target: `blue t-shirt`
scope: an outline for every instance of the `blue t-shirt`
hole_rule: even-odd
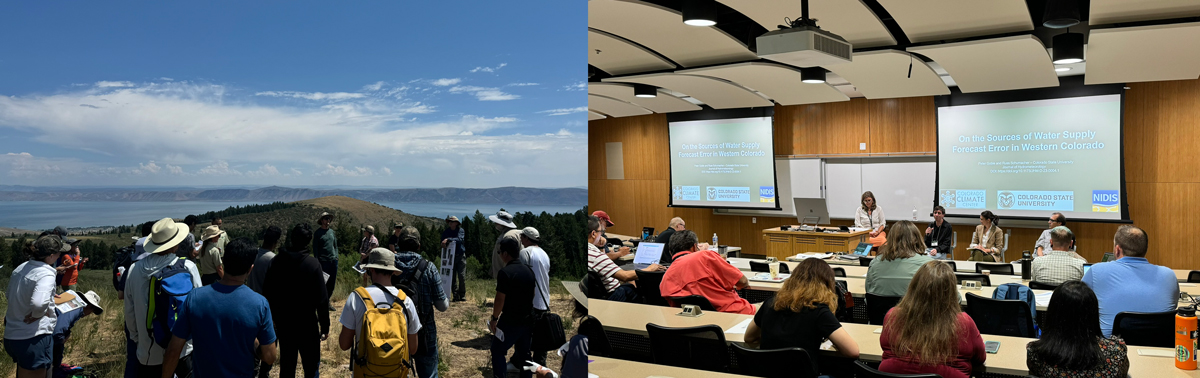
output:
[[[1101,327],[1104,337],[1111,336],[1115,315],[1120,312],[1161,312],[1172,311],[1176,309],[1180,289],[1177,278],[1172,270],[1166,267],[1151,264],[1144,258],[1126,256],[1114,261],[1094,264],[1084,275],[1082,281],[1094,291],[1098,299]]]
[[[57,318],[57,322],[54,331],[54,336],[57,338],[69,338],[71,333],[71,329],[74,325],[81,317],[84,311],[84,308],[80,308],[66,313],[60,313],[56,308]]]
[[[277,341],[267,300],[244,285],[226,286],[218,282],[193,290],[184,303],[172,331],[175,336],[193,340],[193,361],[203,361],[193,365],[195,377],[253,377],[255,369],[254,339],[264,346]]]

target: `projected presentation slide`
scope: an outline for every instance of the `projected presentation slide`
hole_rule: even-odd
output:
[[[696,207],[778,209],[779,205],[775,192],[775,173],[772,118],[754,118],[674,122],[669,124],[671,183],[671,205]]]
[[[1121,95],[1103,95],[1048,100],[938,107],[938,203],[946,208],[948,214],[977,215],[984,210],[991,210],[999,216],[1046,217],[1053,212],[1061,212],[1070,219],[1121,220]]]

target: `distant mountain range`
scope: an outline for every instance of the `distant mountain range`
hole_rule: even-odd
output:
[[[343,196],[370,202],[511,204],[518,205],[559,205],[582,206],[588,203],[587,188],[562,188],[554,189],[507,187],[480,189],[458,188],[396,189],[321,189],[291,188],[275,186],[251,189],[238,188],[218,189],[174,188],[67,188],[12,186],[0,186],[0,201],[107,201],[130,202],[209,201],[292,202],[330,196]]]

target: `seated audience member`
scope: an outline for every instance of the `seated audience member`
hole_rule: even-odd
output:
[[[913,276],[922,265],[934,259],[924,254],[925,246],[920,233],[914,224],[909,221],[899,221],[890,226],[888,243],[882,246],[880,254],[871,262],[866,278],[865,286],[867,293],[884,296],[903,296],[906,291]]]
[[[629,247],[622,245],[624,243],[617,239],[609,237],[604,231],[608,228],[615,226],[610,216],[604,210],[597,210],[592,213],[592,215],[598,217],[601,221],[602,236],[609,242],[615,242],[615,245],[607,246],[602,250],[609,256],[609,258],[615,261],[622,257],[631,253],[631,249]]]
[[[685,230],[686,226],[684,220],[678,216],[670,220],[668,227],[659,234],[654,240],[655,243],[659,243],[669,245],[672,235],[676,232]],[[671,255],[665,254],[659,262],[663,264],[667,264],[671,262]]]
[[[1042,283],[1053,285],[1058,285],[1064,282],[1082,279],[1084,274],[1083,265],[1085,261],[1076,257],[1075,253],[1069,250],[1074,238],[1073,232],[1064,226],[1058,226],[1050,230],[1051,238],[1051,250],[1046,252],[1041,256],[1034,259],[1031,264],[1032,280]]]
[[[671,237],[670,250],[679,251],[673,257],[673,264],[663,277],[660,287],[661,295],[665,298],[699,295],[705,297],[718,311],[731,313],[754,314],[755,309],[747,300],[738,296],[736,290],[744,288],[748,285],[748,280],[741,271],[723,259],[717,252],[710,250],[699,250],[697,237],[695,233],[688,230],[676,231]]]
[[[812,354],[817,352],[821,343],[826,339],[830,340],[842,356],[853,359],[859,356],[858,345],[836,318],[833,312],[837,305],[834,272],[825,261],[817,259],[806,259],[800,263],[773,298],[767,300],[756,313],[745,334],[746,344],[759,345],[760,349],[773,349],[797,347],[802,348]]]
[[[1104,338],[1101,333],[1097,298],[1092,290],[1080,281],[1068,281],[1055,290],[1048,307],[1042,330],[1041,338],[1028,344],[1026,362],[1030,375],[1041,377],[1089,378],[1094,377],[1127,377],[1129,366],[1126,344],[1118,337]]]
[[[983,340],[972,318],[961,310],[955,274],[947,264],[937,261],[930,261],[922,266],[914,276],[904,297],[885,317],[880,340],[883,353],[879,370],[887,373],[906,374],[918,374],[933,373],[945,378],[966,378],[970,376],[974,367],[982,365],[986,358]]]
[[[605,243],[602,233],[601,220],[595,216],[588,216],[589,237],[588,252],[588,270],[597,273],[602,279],[602,283],[607,293],[608,300],[637,303],[641,300],[636,293],[634,283],[638,279],[635,271],[622,270],[600,249]],[[642,270],[650,272],[665,269],[656,263]]]
[[[927,247],[931,251],[929,255],[935,259],[944,260],[953,260],[953,236],[954,234],[952,224],[944,219],[945,213],[945,208],[941,206],[935,206],[933,212],[934,222],[931,222],[925,231],[924,241]]]
[[[1125,311],[1148,312],[1163,312],[1175,310],[1180,291],[1177,279],[1173,271],[1166,267],[1150,264],[1145,257],[1148,249],[1148,237],[1145,231],[1132,225],[1124,225],[1119,228],[1114,237],[1114,254],[1117,260],[1093,265],[1083,276],[1083,280],[1096,294],[1099,304],[1100,325],[1105,337],[1111,336],[1113,318],[1117,313]]]

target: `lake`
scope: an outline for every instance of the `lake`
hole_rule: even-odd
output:
[[[268,203],[264,202],[220,201],[136,202],[33,201],[0,201],[0,227],[36,230],[50,229],[56,226],[79,227],[129,225],[169,217],[180,219],[187,215],[223,210],[232,206]],[[379,203],[385,206],[392,207],[411,214],[441,218],[452,214],[461,217],[474,214],[477,209],[485,215],[493,214],[502,207],[511,213],[531,211],[537,214],[543,211],[551,213],[572,213],[583,206],[474,204],[404,203]]]

